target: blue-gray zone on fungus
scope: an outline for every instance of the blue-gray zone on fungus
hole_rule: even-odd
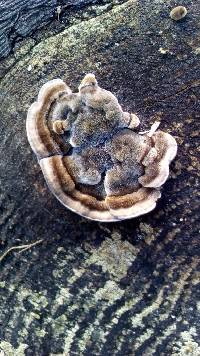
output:
[[[200,71],[198,34],[199,30],[199,2],[190,0],[183,0],[188,13],[182,20],[176,22],[170,18],[170,11],[179,3],[172,1],[145,0],[141,2],[129,1],[120,6],[115,3],[112,9],[91,20],[86,13],[84,20],[64,28],[60,34],[54,31],[43,40],[44,31],[40,31],[40,43],[28,48],[17,49],[16,56],[9,56],[4,67],[0,68],[3,78],[0,83],[1,106],[0,145],[0,243],[1,255],[11,247],[24,245],[43,238],[42,243],[24,252],[13,251],[1,262],[0,277],[0,353],[27,355],[112,355],[116,356],[133,355],[199,355],[200,316],[199,293],[200,289],[199,200],[199,80],[197,75]],[[148,130],[155,121],[161,121],[160,129],[174,136],[178,143],[178,154],[170,167],[170,176],[162,190],[162,195],[153,211],[138,218],[109,224],[91,221],[71,212],[59,203],[48,190],[38,163],[27,140],[25,125],[28,107],[36,100],[36,94],[46,81],[61,77],[74,91],[84,74],[94,72],[101,86],[113,92],[126,111],[136,113],[141,120],[141,131]],[[45,34],[50,29],[46,25]],[[61,14],[61,23],[65,13]]]

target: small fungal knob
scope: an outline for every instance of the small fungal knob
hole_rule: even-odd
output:
[[[53,122],[53,131],[58,134],[60,135],[61,134],[65,134],[63,133],[69,129],[68,123],[65,119],[65,121],[59,120],[57,120]]]
[[[174,21],[178,21],[185,17],[187,14],[187,9],[183,6],[178,6],[174,8],[173,8],[170,13],[171,20],[172,18]]]
[[[94,88],[97,86],[97,81],[94,74],[90,73],[89,73],[86,75],[85,76],[81,82],[79,86],[79,90],[80,92],[83,88],[87,88],[88,87],[93,89]]]
[[[138,117],[136,115],[131,113],[130,118],[129,128],[132,129],[138,127],[140,125],[140,121]]]

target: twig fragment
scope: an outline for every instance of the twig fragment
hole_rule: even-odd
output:
[[[34,243],[18,246],[13,246],[3,253],[0,257],[0,262],[2,262],[2,261],[11,251],[16,250],[22,250],[18,252],[20,253],[23,252],[36,245],[37,245],[43,241],[43,239],[41,239],[39,240],[34,242]]]

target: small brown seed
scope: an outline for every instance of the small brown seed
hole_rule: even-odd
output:
[[[187,9],[183,6],[178,6],[174,8],[173,8],[170,13],[170,16],[173,20],[178,21],[185,17],[187,13]]]

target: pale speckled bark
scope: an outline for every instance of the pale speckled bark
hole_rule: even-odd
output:
[[[197,100],[199,93],[199,45],[197,41],[198,5],[192,1],[183,2],[189,11],[187,17],[180,23],[173,22],[168,16],[173,2],[144,0],[140,2],[129,1],[110,10],[95,19],[87,19],[39,43],[28,50],[19,49],[15,56],[4,62],[1,84],[0,169],[1,206],[0,227],[2,252],[12,246],[44,239],[43,243],[23,253],[12,252],[1,263],[0,278],[0,348],[6,355],[135,355],[198,355],[200,351],[199,339],[200,331],[199,319],[200,315],[199,293],[200,273],[198,177],[199,166],[198,135],[199,105]],[[48,191],[36,160],[28,144],[25,129],[26,112],[42,84],[49,79],[61,77],[74,88],[81,77],[87,71],[93,71],[103,87],[113,90],[125,110],[137,112],[143,124],[141,129],[146,129],[157,119],[161,120],[161,128],[175,136],[179,144],[178,156],[171,167],[171,176],[163,188],[162,197],[155,211],[138,219],[112,224],[100,224],[83,219],[62,207]]]

